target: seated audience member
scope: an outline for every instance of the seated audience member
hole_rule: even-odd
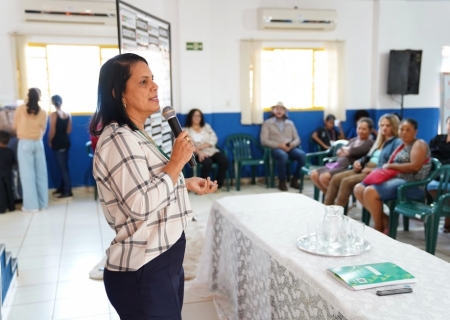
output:
[[[348,144],[337,151],[337,158],[336,162],[330,163],[325,166],[312,171],[311,175],[311,179],[316,186],[325,194],[326,194],[329,183],[333,175],[348,170],[349,165],[353,164],[354,161],[366,155],[373,146],[373,141],[369,138],[371,130],[373,127],[373,121],[369,118],[364,118],[359,121],[357,132],[359,137],[351,139]]]
[[[326,116],[323,127],[319,127],[310,137],[320,146],[322,151],[329,149],[334,141],[345,139],[344,134],[342,128],[337,128],[335,125],[335,120],[336,120],[335,116],[330,114]]]
[[[13,150],[7,147],[10,139],[10,135],[8,131],[0,130],[0,213],[5,213],[7,209],[12,212],[15,211],[15,204],[13,190],[13,167],[16,163],[16,158]]]
[[[393,152],[402,142],[398,137],[398,132],[399,120],[394,114],[384,114],[379,120],[379,133],[375,142],[372,148],[367,155],[358,160],[353,163],[353,170],[348,170],[334,175],[331,179],[325,198],[324,205],[336,205],[345,206],[348,202],[350,196],[356,184],[360,183],[375,167],[380,167],[388,162],[389,158]]]
[[[430,142],[429,144],[431,156],[438,159],[442,165],[446,165],[450,164],[450,116],[446,121],[446,127],[447,133],[445,134],[436,135]],[[432,197],[435,198],[439,184],[439,180],[432,180],[427,186],[427,190]],[[450,219],[448,216],[445,220],[443,232],[446,233],[450,233]]]
[[[366,186],[363,182],[356,185],[354,189],[355,196],[370,213],[374,220],[375,224],[375,229],[381,232],[387,233],[388,229],[388,218],[383,211],[383,201],[392,200],[397,198],[397,187],[407,182],[422,180],[428,177],[431,168],[430,151],[428,146],[425,141],[416,138],[418,125],[415,120],[407,118],[401,121],[399,129],[399,136],[402,141],[400,145],[391,156],[392,162],[384,164],[382,168],[396,170],[400,172],[393,178],[379,184]],[[423,190],[417,188],[410,190],[408,197],[415,198],[423,196]]]
[[[370,114],[367,110],[361,109],[362,110],[357,110],[354,116],[354,121],[355,125],[350,129],[346,135],[346,139],[350,140],[351,139],[356,137],[357,135],[357,124],[361,118],[370,118]],[[377,132],[375,128],[373,128],[371,134],[371,138],[375,139],[377,135]]]
[[[204,121],[203,113],[198,109],[192,109],[187,116],[185,124],[185,130],[193,140],[195,145],[195,155],[198,162],[202,164],[201,177],[205,179],[209,177],[213,163],[217,163],[218,167],[218,171],[216,179],[218,184],[218,189],[220,189],[223,185],[228,167],[228,158],[215,147],[217,143],[218,139],[215,133],[209,124]]]
[[[261,144],[272,149],[272,155],[277,163],[279,183],[279,190],[283,191],[287,191],[286,178],[286,166],[289,158],[297,162],[293,177],[290,184],[291,188],[299,189],[299,184],[298,180],[300,176],[300,171],[305,162],[306,153],[297,147],[300,145],[301,141],[294,123],[288,119],[287,111],[282,102],[278,102],[277,105],[273,106],[270,118],[263,123],[260,136]]]

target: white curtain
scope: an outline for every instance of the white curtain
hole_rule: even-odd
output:
[[[241,125],[261,124],[263,121],[263,109],[261,105],[261,96],[260,92],[261,84],[261,55],[263,47],[262,41],[245,41],[241,41],[240,58],[240,65],[241,73],[240,82],[241,94]],[[251,83],[250,74],[251,69],[253,72],[253,80]],[[253,95],[249,95],[251,91]]]
[[[24,35],[16,34],[12,34],[12,40],[14,44],[13,49],[13,54],[15,58],[17,63],[18,79],[19,84],[18,97],[20,99],[24,99],[27,97],[28,87],[27,71],[26,61],[26,57],[27,37]]]
[[[344,74],[345,67],[344,60],[345,50],[345,42],[330,42],[332,41],[324,43],[325,52],[327,53],[328,67],[328,100],[324,110],[325,115],[329,114],[333,114],[338,120],[345,121],[346,119],[345,90],[345,72]]]

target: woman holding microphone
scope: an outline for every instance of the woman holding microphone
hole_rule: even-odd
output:
[[[116,235],[106,252],[107,258],[104,273],[104,282],[107,296],[122,320],[181,319],[184,288],[184,274],[182,265],[186,243],[184,230],[192,218],[192,211],[187,191],[192,191],[200,195],[214,192],[218,185],[208,179],[195,178],[185,179],[180,171],[191,158],[195,148],[191,138],[183,131],[175,141],[170,160],[144,131],[145,120],[160,109],[157,92],[158,88],[146,60],[138,55],[128,53],[116,56],[105,63],[100,70],[98,90],[98,106],[90,125],[91,135],[100,136],[95,154],[93,173],[96,180],[103,212],[108,223],[115,231]]]

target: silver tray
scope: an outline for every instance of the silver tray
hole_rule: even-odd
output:
[[[363,249],[359,252],[342,252],[342,250],[329,248],[328,251],[317,251],[317,248],[310,248],[309,245],[308,238],[307,236],[303,236],[296,240],[297,247],[301,250],[312,254],[324,256],[335,257],[339,257],[354,256],[362,254],[371,250],[371,244],[366,240],[364,240],[364,242]]]

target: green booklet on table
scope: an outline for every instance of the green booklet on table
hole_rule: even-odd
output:
[[[349,266],[327,269],[327,272],[334,278],[352,290],[360,290],[385,286],[405,284],[409,284],[417,282],[417,279],[411,274],[393,263],[385,262],[384,263],[364,264],[366,265]]]

